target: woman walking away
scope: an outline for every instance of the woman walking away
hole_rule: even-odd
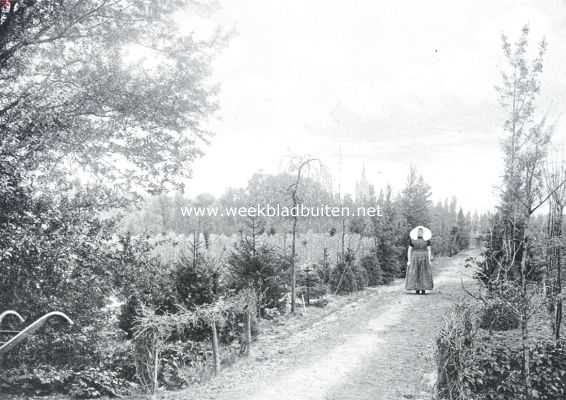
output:
[[[431,264],[432,259],[431,248],[431,231],[427,228],[422,226],[418,226],[410,232],[410,243],[407,254],[408,261],[405,282],[405,290],[415,290],[417,294],[425,294],[425,290],[433,290],[433,282]]]

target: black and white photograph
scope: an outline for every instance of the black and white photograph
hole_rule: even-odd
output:
[[[387,1],[379,0],[0,0],[0,400],[566,400],[566,32],[566,0]]]

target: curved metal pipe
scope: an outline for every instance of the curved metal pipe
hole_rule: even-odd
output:
[[[0,314],[0,327],[2,323],[4,318],[8,316],[14,316],[18,318],[21,324],[22,323],[25,321],[23,317],[18,313],[15,311],[9,310]]]
[[[1,346],[0,347],[0,355],[7,352],[31,335],[43,326],[49,319],[53,317],[58,316],[66,320],[70,325],[74,324],[72,320],[64,313],[55,311],[47,314],[37,320]]]

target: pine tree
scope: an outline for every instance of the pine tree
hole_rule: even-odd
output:
[[[400,253],[397,243],[398,234],[396,225],[397,215],[392,198],[392,188],[388,186],[385,193],[380,191],[378,203],[382,208],[382,216],[374,218],[373,223],[373,227],[374,247],[376,256],[382,271],[382,277],[383,283],[387,283],[400,276],[401,272]]]
[[[431,219],[431,213],[432,203],[430,199],[431,194],[430,185],[426,184],[422,175],[419,176],[415,167],[411,165],[407,181],[406,186],[402,192],[401,197],[402,213],[409,227],[414,227],[418,225],[430,225]]]

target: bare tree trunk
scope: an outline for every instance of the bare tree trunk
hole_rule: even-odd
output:
[[[300,164],[297,169],[297,174],[295,183],[290,187],[291,191],[291,195],[293,204],[293,210],[295,214],[293,217],[292,240],[291,263],[291,313],[295,313],[296,303],[295,299],[296,295],[296,268],[295,264],[296,252],[296,232],[298,220],[298,210],[296,209],[298,202],[297,195],[301,179],[302,169],[312,161],[319,161],[316,159],[307,159]]]
[[[341,255],[341,260],[344,261],[345,257],[345,219],[343,215],[342,214],[341,226],[342,224],[341,241],[341,252],[340,257]]]
[[[198,232],[197,230],[193,231],[193,242],[192,246],[193,258],[192,262],[193,264],[193,268],[196,269],[198,265],[199,260],[198,259],[199,255],[200,237],[200,226]],[[200,225],[200,221],[199,224]]]
[[[295,313],[295,308],[296,286],[296,269],[295,265],[296,249],[296,236],[297,218],[296,214],[293,218],[292,238],[291,257],[291,313]],[[294,194],[294,199],[293,206],[296,207],[296,198]]]
[[[545,293],[550,301],[550,315],[554,341],[560,340],[560,331],[562,320],[562,308],[563,308],[561,296],[562,288],[562,269],[561,267],[562,259],[561,255],[562,247],[560,240],[562,236],[563,208],[562,203],[562,196],[557,193],[549,199],[549,211],[547,231],[549,243],[547,253],[547,269],[545,278],[549,283]]]
[[[555,340],[556,344],[560,339],[563,310],[563,303],[561,298],[560,297],[557,301],[555,313]]]
[[[154,356],[153,377],[153,381],[152,394],[156,394],[158,389],[158,381],[159,361],[159,346],[157,343],[155,346],[154,352]]]
[[[520,320],[521,334],[523,381],[524,386],[523,388],[524,400],[530,400],[531,387],[530,376],[530,357],[528,345],[528,304],[527,281],[527,263],[526,261],[528,256],[527,245],[528,245],[526,233],[528,224],[528,216],[524,227],[523,236],[521,264],[521,307]]]
[[[220,357],[219,350],[218,337],[216,325],[216,321],[211,322],[212,342],[213,355],[214,363],[214,374],[216,375],[219,373],[220,369]]]
[[[563,305],[561,296],[562,292],[562,263],[561,250],[562,244],[556,246],[554,250],[556,267],[556,287],[555,291],[557,299],[555,309],[555,339],[557,343],[560,338],[560,332],[562,321]],[[554,233],[557,238],[562,238],[563,207],[560,203],[557,208],[556,219],[555,224],[556,228]]]

